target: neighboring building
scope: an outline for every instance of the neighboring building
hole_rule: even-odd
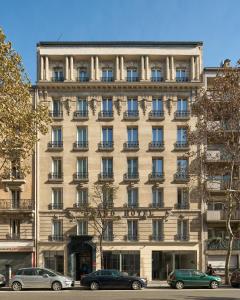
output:
[[[224,272],[228,242],[226,226],[226,215],[224,206],[225,202],[226,189],[228,178],[223,176],[216,176],[214,181],[207,184],[207,191],[209,195],[209,200],[205,208],[205,220],[203,228],[204,234],[203,238],[206,246],[205,251],[205,259],[207,264],[212,264],[213,268],[219,272]],[[210,166],[213,164],[219,168],[223,163],[228,164],[226,154],[221,147],[221,145],[217,145],[209,144],[207,150],[207,162]],[[213,88],[213,81],[219,71],[221,71],[221,67],[208,67],[204,69],[204,77],[205,87],[209,89]],[[233,245],[233,249],[230,261],[230,269],[235,269],[240,267],[240,240],[234,240]],[[240,209],[237,208],[232,217],[232,222],[237,229],[239,227],[240,213]],[[229,64],[230,60],[225,60],[224,63]]]
[[[172,268],[205,268],[205,263],[202,254],[204,245],[201,241],[201,203],[191,191],[195,187],[191,185],[189,173],[191,163],[184,155],[189,148],[186,133],[186,124],[194,124],[194,118],[191,118],[191,105],[197,90],[203,86],[202,42],[40,42],[37,47],[38,52],[38,79],[35,89],[36,101],[47,105],[53,121],[49,134],[41,137],[37,146],[36,187],[38,216],[37,221],[38,242],[37,247],[38,265],[52,268],[58,271],[70,274],[78,280],[83,273],[100,268],[99,257],[95,247],[94,230],[81,215],[76,224],[67,218],[67,210],[77,214],[80,206],[90,199],[91,190],[95,182],[110,182],[119,187],[114,205],[114,209],[121,219],[113,224],[109,223],[103,246],[105,267],[117,269],[146,277],[150,280],[157,279],[164,279]]]
[[[24,176],[19,165],[15,163],[9,163],[9,172],[2,176],[0,188],[0,273],[9,276],[19,268],[33,266],[35,265],[35,217],[34,194],[33,189],[34,183],[32,180],[32,174],[34,174],[32,163],[32,159],[30,159],[31,171],[29,175]]]

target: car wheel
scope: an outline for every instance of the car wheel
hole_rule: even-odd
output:
[[[90,289],[93,290],[99,290],[100,287],[98,283],[96,282],[92,282],[90,285]]]
[[[133,290],[140,290],[142,288],[141,283],[137,281],[133,281],[131,286]]]
[[[20,282],[14,281],[16,282],[13,282],[11,287],[13,291],[21,291],[22,289],[22,284]]]
[[[62,288],[62,286],[60,282],[56,281],[54,282],[53,282],[52,286],[52,290],[55,291],[60,291]]]
[[[213,280],[210,284],[210,288],[212,289],[215,289],[219,287],[218,282],[214,280],[214,282]]]
[[[184,287],[184,283],[181,281],[177,281],[175,285],[175,288],[178,289],[183,289]]]

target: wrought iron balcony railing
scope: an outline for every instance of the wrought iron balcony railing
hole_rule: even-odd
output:
[[[89,116],[88,115],[88,110],[76,110],[78,111],[74,111],[73,116],[74,119],[81,120],[88,120]]]
[[[85,76],[87,77],[83,76],[79,76],[81,77],[77,77],[76,80],[79,82],[88,82],[89,81],[89,77]]]
[[[51,110],[53,111],[49,111],[49,116],[50,116],[55,119],[62,119],[63,117],[63,111],[61,110]]]
[[[57,203],[51,203],[48,205],[48,209],[51,210],[59,210],[57,209],[62,210],[63,208],[63,203],[61,202]]]
[[[89,141],[77,141],[73,143],[73,150],[86,151],[89,149],[88,142]]]
[[[62,150],[63,148],[63,141],[52,141],[48,143],[48,149],[51,150]]]
[[[114,149],[114,142],[112,141],[103,141],[99,143],[98,146],[98,150],[103,151],[110,151]]]
[[[34,207],[33,200],[31,199],[20,199],[16,200],[12,199],[0,199],[0,210],[32,210]]]
[[[164,142],[162,141],[153,141],[149,143],[149,150],[152,151],[157,151],[164,150]]]
[[[163,77],[157,77],[153,76],[155,77],[151,77],[151,81],[154,82],[162,82],[163,81]]]
[[[77,172],[73,174],[73,180],[76,181],[81,181],[85,182],[89,180],[88,176],[88,172]]]
[[[124,181],[138,181],[139,179],[139,173],[137,172],[127,172],[129,173],[125,173],[124,176]]]
[[[153,172],[149,174],[149,181],[156,181],[160,182],[164,181],[165,177],[164,178],[164,173],[162,172]]]
[[[163,120],[164,118],[164,111],[162,110],[153,110],[149,112],[149,119],[152,120]]]
[[[63,173],[59,172],[51,172],[50,174],[49,172],[48,178],[49,180],[54,181],[62,181],[63,179]]]
[[[51,81],[54,82],[63,82],[64,81],[64,77],[62,76],[55,76],[51,78]]]
[[[101,81],[104,82],[113,82],[114,81],[114,77],[112,76],[103,76],[102,78],[101,76]]]
[[[139,150],[139,142],[137,141],[131,141],[129,142],[125,142],[123,146],[124,150]]]
[[[175,112],[174,115],[175,119],[182,120],[186,120],[190,119],[190,111],[188,110],[179,110]]]
[[[55,235],[49,235],[48,238],[49,241],[56,241],[56,242],[60,241],[64,241],[64,235],[57,235],[53,234]]]
[[[176,79],[177,82],[188,82],[189,80],[189,78],[185,76],[177,76]]]
[[[129,120],[138,120],[139,118],[139,111],[137,110],[128,110],[124,112],[124,119]]]
[[[178,234],[176,235],[175,236],[175,240],[182,241],[188,241],[189,239],[189,234]]]

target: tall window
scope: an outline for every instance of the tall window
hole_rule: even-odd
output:
[[[11,219],[10,222],[10,230],[11,228],[10,237],[13,239],[19,239],[20,237],[20,220],[18,219]]]
[[[88,202],[88,190],[86,189],[79,189],[81,190],[77,190],[77,207],[84,207]]]
[[[88,109],[88,103],[86,99],[78,99],[76,103],[77,107],[76,107],[78,112],[86,113],[87,115]]]
[[[53,76],[52,80],[55,81],[64,81],[63,68],[62,68],[57,67],[53,69]]]
[[[161,158],[153,158],[152,161],[152,171],[153,175],[158,176],[162,176],[163,174],[163,159]]]
[[[77,141],[79,144],[83,144],[87,142],[88,140],[88,132],[87,127],[77,127]]]
[[[86,68],[79,68],[78,71],[78,81],[83,82],[88,81],[87,70]]]
[[[102,102],[102,110],[105,112],[112,112],[113,108],[112,99],[103,99]]]
[[[61,178],[62,176],[62,159],[60,158],[53,158],[52,161],[52,174],[53,178]]]
[[[108,220],[104,222],[103,227],[103,240],[108,241],[112,241],[113,239],[113,222],[110,220]]]
[[[113,142],[113,128],[111,127],[103,127],[102,130],[102,141],[106,143],[110,143]]]
[[[88,233],[88,222],[85,220],[79,220],[77,223],[77,235],[87,235]]]
[[[102,70],[102,81],[104,81],[108,82],[113,81],[113,70],[109,68],[106,68]]]
[[[163,238],[163,220],[152,220],[152,239],[156,241],[162,240]]]
[[[188,220],[183,219],[179,219],[177,225],[178,239],[183,240],[188,240],[189,236],[188,227]]]
[[[129,158],[127,159],[128,169],[128,175],[131,176],[137,176],[138,174],[138,159],[136,158]]]
[[[62,128],[60,127],[53,127],[52,130],[52,146],[55,147],[62,147],[63,142],[62,137]]]
[[[161,127],[152,127],[152,140],[153,142],[157,142],[162,143],[163,141],[163,128]]]
[[[176,70],[176,81],[186,81],[188,80],[187,75],[186,69],[178,68]]]
[[[152,207],[156,208],[160,208],[163,207],[163,189],[159,188],[153,188],[152,191]]]
[[[88,173],[88,161],[86,157],[82,158],[78,158],[77,161],[77,172],[79,177],[86,177]]]
[[[113,159],[111,158],[102,158],[102,170],[103,176],[107,176],[108,178],[108,176],[112,177],[113,173]]]
[[[138,111],[138,100],[136,99],[131,99],[133,98],[127,100],[128,113],[129,112],[134,112]]]
[[[12,205],[11,205],[13,209],[16,209],[20,208],[20,190],[13,190],[11,191],[12,195]]]
[[[58,116],[62,111],[62,104],[60,100],[58,99],[53,99],[52,104],[53,115],[56,116]]]
[[[177,102],[177,111],[180,112],[187,112],[188,110],[188,100],[186,99],[178,99]]]
[[[162,81],[162,74],[161,69],[157,68],[152,68],[151,71],[151,80],[155,82]]]
[[[63,207],[63,201],[62,192],[62,188],[53,188],[52,191],[52,208],[55,209],[62,209]]]
[[[177,208],[182,209],[187,209],[189,206],[189,193],[187,189],[185,188],[178,188],[177,191]]]
[[[138,188],[128,188],[127,192],[128,194],[128,207],[132,207],[134,208],[138,207]]]
[[[62,240],[63,238],[63,230],[62,225],[63,225],[61,220],[53,220],[52,223],[52,239],[55,240]]]
[[[178,158],[177,161],[177,172],[178,174],[182,174],[183,176],[188,174],[188,159],[182,158]]]
[[[134,241],[138,240],[138,221],[136,220],[128,220],[128,240],[130,240]]]
[[[127,71],[127,81],[134,82],[134,81],[138,81],[138,75],[137,68],[128,68]]]
[[[138,143],[138,128],[134,127],[128,127],[127,130],[128,143],[133,145],[137,143]]]
[[[176,146],[177,148],[186,147],[188,145],[187,128],[183,127],[178,127],[177,130],[177,139]]]
[[[113,206],[113,190],[109,188],[105,189],[104,187],[102,191],[103,199],[103,207],[106,208],[112,208]]]

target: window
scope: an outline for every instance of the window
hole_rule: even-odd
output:
[[[112,177],[113,173],[113,159],[111,158],[102,158],[102,170],[103,176],[108,176]]]
[[[62,251],[45,251],[43,252],[44,258],[44,267],[55,271],[63,274],[64,272],[64,252]],[[47,272],[51,278],[53,275],[53,273],[48,270],[45,269],[44,272]]]
[[[176,142],[177,147],[187,146],[186,145],[188,144],[187,133],[187,128],[183,127],[178,127],[177,130],[177,144]]]
[[[52,178],[61,178],[62,176],[62,159],[60,158],[52,158]]]
[[[128,194],[128,207],[130,207],[134,208],[138,207],[138,188],[128,188],[127,192]]]
[[[212,239],[217,238],[225,239],[227,234],[225,229],[221,228],[209,228],[208,231],[208,239]]]
[[[102,198],[103,202],[103,207],[106,208],[112,208],[113,206],[113,189],[109,188],[104,188],[104,186],[102,190],[103,200]]]
[[[138,143],[138,128],[134,127],[128,127],[127,129],[128,143],[134,143],[132,144]]]
[[[88,161],[86,157],[82,158],[78,158],[77,161],[77,172],[79,176],[83,176],[83,177],[87,175],[88,173]]]
[[[152,110],[155,112],[162,112],[163,110],[163,103],[162,99],[153,99],[152,102]]]
[[[60,81],[64,81],[63,70],[63,68],[61,68],[57,67],[53,69],[53,76],[52,80],[55,81],[59,82]]]
[[[157,142],[162,143],[163,141],[163,128],[161,127],[152,127],[152,140],[153,142]]]
[[[186,99],[178,99],[177,102],[177,111],[180,112],[187,112],[188,110],[188,100]]]
[[[62,223],[61,220],[53,220],[52,223],[52,235],[54,240],[61,240],[63,233]]]
[[[62,193],[62,188],[53,188],[52,191],[52,208],[55,209],[62,209],[63,207],[62,198],[63,200]]]
[[[138,174],[138,159],[136,158],[129,158],[127,159],[128,169],[128,173],[129,175],[133,175],[133,176]]]
[[[152,68],[151,71],[151,80],[156,82],[161,81],[162,81],[162,74],[161,69],[157,68]]]
[[[223,210],[224,208],[224,204],[221,202],[209,202],[208,205],[208,210]]]
[[[183,176],[188,174],[188,159],[182,158],[178,158],[177,161],[177,172],[178,174],[182,174]]]
[[[53,117],[54,116],[58,116],[62,111],[62,104],[60,100],[58,99],[54,99],[52,102]]]
[[[109,143],[113,142],[113,128],[111,127],[103,127],[102,130],[102,141],[106,143],[110,142]]]
[[[153,158],[152,161],[152,171],[153,175],[158,176],[162,176],[163,174],[163,159],[161,158]]]
[[[88,222],[85,220],[79,220],[77,224],[77,235],[87,235],[88,233]]]
[[[110,220],[106,221],[105,221],[103,225],[103,240],[108,241],[112,241],[113,239],[113,222]]]
[[[19,239],[20,237],[20,220],[18,219],[11,219],[10,222],[10,230],[11,228],[10,237],[13,239]]]
[[[22,274],[20,275],[29,276],[36,276],[36,274],[35,269],[31,268],[29,269],[24,269],[22,270]]]
[[[85,144],[88,140],[88,131],[87,127],[77,127],[77,142],[80,144]]]
[[[138,73],[136,68],[128,68],[127,71],[127,81],[133,82],[138,81]]]
[[[187,75],[186,69],[178,68],[176,70],[176,81],[186,81],[188,80]]]
[[[113,108],[112,99],[103,99],[102,102],[102,110],[106,112],[112,112]]]
[[[178,234],[178,239],[181,240],[188,240],[188,220],[180,219],[182,220],[178,220],[177,226]]]
[[[88,103],[86,99],[78,99],[76,105],[78,106],[76,107],[78,112],[82,112],[84,113],[85,111],[85,114],[88,110]]]
[[[84,207],[88,202],[88,189],[80,189],[82,190],[77,190],[77,207]]]
[[[152,220],[152,239],[156,241],[162,240],[163,238],[163,220]]]
[[[153,188],[152,191],[152,207],[156,208],[160,208],[163,207],[163,189],[159,188]]]
[[[62,128],[60,127],[52,127],[52,139],[51,146],[54,147],[62,147],[63,142],[62,141]]]
[[[138,100],[136,99],[128,99],[127,102],[128,112],[137,112],[138,110]]]
[[[189,193],[188,189],[184,188],[178,188],[177,191],[177,208],[180,209],[188,209],[189,207]]]
[[[78,81],[83,82],[88,81],[87,70],[86,68],[79,68],[78,71]]]
[[[128,240],[133,241],[139,240],[138,239],[138,221],[136,220],[129,220],[127,221],[128,225]]]
[[[13,190],[11,191],[12,197],[12,207],[13,209],[17,209],[20,208],[20,190]]]
[[[108,68],[106,68],[102,70],[102,81],[104,81],[108,82],[113,81],[113,70]]]

